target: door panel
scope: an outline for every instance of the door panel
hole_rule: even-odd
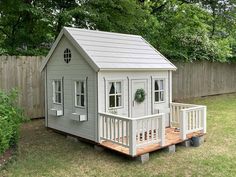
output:
[[[137,117],[146,116],[148,112],[147,109],[148,99],[147,101],[148,95],[147,80],[132,80],[131,87],[131,104],[132,112],[131,117]],[[136,89],[144,89],[145,93],[145,99],[142,103],[138,103],[134,100],[136,91],[138,90]]]

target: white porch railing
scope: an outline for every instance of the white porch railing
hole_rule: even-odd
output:
[[[202,133],[206,133],[206,106],[198,105],[187,104],[177,103],[171,103],[171,126],[174,127],[180,128],[180,133],[181,139],[185,140],[187,135],[188,134],[193,132],[202,131]]]
[[[162,146],[165,144],[165,122],[163,113],[147,116],[136,118],[130,118],[122,116],[112,114],[108,113],[99,113],[99,141],[100,143],[104,140],[129,148],[129,154],[135,157],[137,148],[151,144],[158,143]]]

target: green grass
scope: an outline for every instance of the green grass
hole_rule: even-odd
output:
[[[65,137],[52,131],[44,129],[43,120],[32,121],[23,125],[21,135],[17,160],[9,164],[5,169],[0,172],[0,176],[15,176],[20,177],[35,176],[33,177],[42,176],[67,176],[71,177],[76,176],[135,176],[139,177],[148,176],[212,176],[216,177],[229,176],[236,176],[236,94],[231,94],[191,100],[187,102],[207,105],[208,111],[207,113],[208,117],[207,119],[208,123],[206,141],[203,145],[197,148],[191,147],[192,148],[177,147],[177,152],[174,154],[168,154],[160,151],[151,153],[149,162],[143,165],[136,161],[133,161],[128,158],[111,151],[98,152],[94,150],[92,145],[80,142],[76,143],[65,139]]]

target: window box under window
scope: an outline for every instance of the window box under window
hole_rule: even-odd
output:
[[[87,115],[82,115],[78,113],[72,113],[71,119],[75,121],[81,121],[79,122],[87,121]]]
[[[49,110],[49,113],[50,115],[58,117],[63,116],[63,111],[61,110],[52,108],[52,109]]]

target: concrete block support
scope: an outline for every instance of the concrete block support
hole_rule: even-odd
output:
[[[148,162],[149,160],[149,153],[148,153],[141,155],[137,157],[135,158],[142,163],[142,164]]]
[[[164,150],[168,153],[175,153],[176,151],[176,146],[174,145],[170,145],[172,146],[169,146]]]
[[[199,136],[201,137],[193,137],[191,138],[192,146],[197,147],[203,144],[204,142],[204,136]]]
[[[181,143],[179,144],[182,146],[187,148],[191,146],[191,140],[187,140]]]

